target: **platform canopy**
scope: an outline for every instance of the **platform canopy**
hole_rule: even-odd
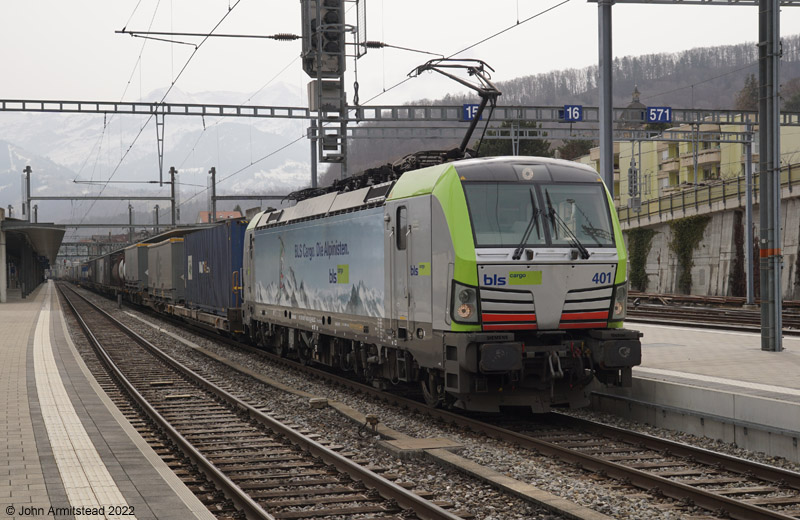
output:
[[[33,223],[26,221],[14,219],[0,220],[0,226],[2,231],[6,232],[7,239],[11,245],[14,239],[27,241],[33,250],[40,256],[46,257],[49,261],[51,266],[55,265],[56,259],[65,231],[65,227],[56,225],[53,223]]]

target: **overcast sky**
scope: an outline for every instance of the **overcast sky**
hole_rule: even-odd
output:
[[[194,47],[139,39],[114,32],[126,27],[130,30],[208,32],[232,9],[216,33],[261,34],[301,33],[300,1],[294,0],[42,0],[4,0],[0,24],[1,66],[0,99],[156,100],[148,97],[153,90],[169,86],[186,62]],[[578,68],[598,63],[598,4],[578,0],[522,0],[366,0],[368,40],[449,55],[547,9],[553,9],[457,56],[483,59],[495,69],[495,81],[566,68]],[[695,47],[756,41],[758,16],[756,6],[614,5],[613,10],[614,56],[679,51]],[[225,90],[251,94],[270,82],[281,81],[303,91],[309,79],[302,71],[299,58],[302,43],[266,40],[214,38],[203,44],[175,85],[184,92]],[[392,89],[410,70],[433,56],[392,49],[372,50],[357,63],[361,103],[389,90],[373,100],[372,104],[393,104],[425,97],[434,98],[459,90],[455,84],[428,74]],[[800,8],[783,8],[781,33],[800,33]],[[348,60],[347,95],[352,102],[354,61]],[[356,23],[353,9],[349,10],[347,23]]]

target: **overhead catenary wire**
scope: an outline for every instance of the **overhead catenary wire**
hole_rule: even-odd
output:
[[[120,97],[120,102],[124,98],[131,84],[132,80],[137,68],[141,71],[141,62],[146,42],[143,42],[136,60],[132,68],[131,72],[124,89]],[[83,164],[76,174],[76,177],[72,180],[76,180],[88,162],[95,149],[101,142],[104,136],[106,130],[105,121],[104,124],[103,132],[88,154]],[[160,4],[160,0],[158,0],[150,20],[149,27],[153,26]],[[141,1],[140,0],[128,19],[127,25],[133,17]],[[113,119],[115,115],[112,114],[111,119]],[[80,203],[82,206],[83,202]]]
[[[448,56],[449,59],[480,45],[515,28],[539,17],[564,5],[570,2],[572,0],[564,0],[560,2],[534,14],[505,28],[495,33]]]
[[[158,103],[163,103],[166,98],[175,86],[177,82],[186,70],[188,66],[201,47],[208,39],[206,36],[197,46],[188,58],[179,72],[174,78],[172,82]],[[110,181],[116,175],[124,161],[143,132],[144,129],[156,114],[151,114],[138,132],[107,180]],[[237,0],[228,10],[211,30],[208,34],[211,34],[223,23],[234,9],[240,4],[241,0]],[[98,200],[95,199],[78,224],[82,224]],[[107,181],[101,189],[97,196],[99,197],[104,192],[108,185]]]
[[[564,0],[535,14],[506,28],[491,35],[467,47],[448,56],[450,58],[475,47],[492,39],[518,26],[535,19],[549,12],[570,2],[572,0]],[[243,172],[252,166],[274,155],[305,138],[307,136],[303,135],[293,141],[256,160],[234,172],[217,181],[218,184]],[[382,91],[368,99],[363,103],[368,103],[404,84],[414,78],[406,76],[406,77],[386,89],[385,83]],[[208,188],[186,200],[182,202],[183,205],[209,189]]]
[[[250,95],[241,105],[245,105],[251,101],[256,96],[279,77],[291,66],[301,58],[298,56],[295,58],[257,90]],[[198,144],[205,134],[207,130],[220,124],[225,118],[223,117],[219,117],[211,125],[205,126],[205,120],[203,120],[204,127],[202,131],[195,142],[190,151],[180,164],[178,168],[182,168],[185,163],[194,152]],[[217,158],[219,163],[219,137],[217,134]]]

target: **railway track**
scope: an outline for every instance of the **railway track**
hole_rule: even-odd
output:
[[[633,323],[637,322],[648,323],[691,326],[748,332],[760,332],[761,313],[759,309],[743,309],[744,300],[740,298],[729,298],[689,296],[657,295],[634,295],[629,298],[627,321]],[[786,302],[783,311],[783,333],[787,335],[800,335],[800,309],[797,302]]]
[[[652,494],[667,496],[686,504],[693,504],[716,514],[730,518],[753,519],[787,519],[800,517],[800,474],[785,470],[659,438],[561,414],[551,414],[545,422],[520,421],[507,423],[505,427],[510,433],[497,432],[522,446],[572,462],[590,471],[618,479]]]
[[[267,519],[336,518],[407,519],[411,518],[455,520],[459,517],[361,466],[254,406],[237,398],[215,384],[191,371],[70,289],[62,286],[61,290],[97,353],[113,376],[191,461],[247,518]]]
[[[781,519],[800,518],[800,474],[627,430],[612,427],[559,414],[551,414],[547,420],[506,422],[493,415],[483,419],[428,407],[420,402],[385,392],[340,376],[283,358],[200,329],[194,330],[212,340],[226,343],[315,377],[368,394],[411,411],[419,412],[469,431],[478,433],[576,465],[603,478],[610,478],[652,494],[677,500],[677,508],[694,505],[712,513],[738,519]]]

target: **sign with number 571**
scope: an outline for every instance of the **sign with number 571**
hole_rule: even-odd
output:
[[[647,107],[647,123],[672,123],[672,116],[671,107]]]

